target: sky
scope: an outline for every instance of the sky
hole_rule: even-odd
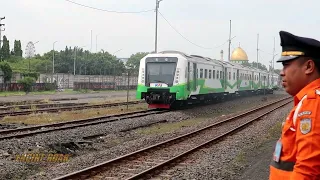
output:
[[[281,51],[279,32],[281,30],[287,31],[299,36],[311,37],[320,40],[320,18],[319,13],[320,1],[310,0],[230,0],[164,0],[160,2],[158,21],[158,51],[171,50],[181,51],[187,54],[193,54],[220,59],[220,50],[224,51],[224,60],[228,59],[228,41],[231,21],[231,37],[233,37],[231,44],[231,52],[239,46],[246,51],[250,62],[257,61],[257,42],[259,47],[258,60],[268,67],[271,62],[275,38],[275,61],[280,57]],[[0,0],[0,16],[7,18],[0,23],[5,23],[5,31],[0,32],[10,40],[10,49],[12,49],[14,40],[21,40],[23,53],[29,41],[36,42],[35,47],[36,53],[42,54],[53,49],[53,43],[57,41],[54,46],[54,50],[63,50],[67,46],[77,46],[92,52],[100,51],[102,49],[121,58],[127,58],[137,52],[150,52],[155,50],[155,8],[156,0],[71,0],[74,2],[104,10],[117,11],[118,13],[95,10],[77,5],[66,0]],[[119,13],[119,12],[140,12],[146,10],[153,10],[142,13]],[[282,68],[281,63],[275,63],[275,68]],[[259,33],[259,41],[256,39]]]

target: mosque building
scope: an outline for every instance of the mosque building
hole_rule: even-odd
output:
[[[245,51],[239,46],[239,47],[235,49],[232,53],[230,60],[232,62],[238,63],[241,64],[246,62],[249,63],[248,57]]]

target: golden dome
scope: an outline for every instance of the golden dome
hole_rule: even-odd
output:
[[[233,61],[248,61],[248,58],[246,52],[241,48],[239,47],[235,49],[232,53],[230,60]]]

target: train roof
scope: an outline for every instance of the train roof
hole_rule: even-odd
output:
[[[207,62],[208,62],[212,63],[216,65],[220,65],[237,68],[239,69],[264,72],[265,73],[269,73],[268,71],[259,69],[255,67],[248,66],[237,63],[236,63],[214,59],[211,58],[198,55],[190,55],[186,53],[180,51],[170,50],[165,50],[167,51],[163,51],[156,53],[150,53],[153,54],[178,54],[186,58],[187,59],[194,61]],[[274,74],[276,74],[275,72]]]

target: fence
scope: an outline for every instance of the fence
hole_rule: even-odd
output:
[[[0,83],[0,91],[23,91],[23,84],[19,83]],[[54,86],[54,84],[52,83],[33,83],[32,87],[32,91],[41,91],[48,90],[46,89],[50,86]]]
[[[124,74],[119,76],[109,75],[81,75],[61,74],[40,74],[40,78],[37,82],[43,83],[46,82],[57,83],[58,88],[67,89],[72,89],[76,90],[81,89],[111,89],[116,90],[127,89],[128,83],[128,75]],[[135,75],[131,75],[129,74],[129,85],[130,89],[132,89],[136,88],[138,79],[139,78]]]

